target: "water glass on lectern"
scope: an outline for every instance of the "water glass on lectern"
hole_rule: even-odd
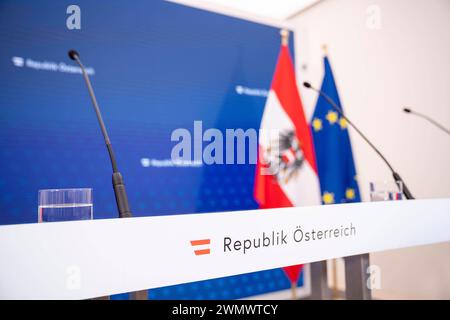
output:
[[[403,186],[401,182],[380,181],[378,182],[370,182],[370,195],[371,201],[380,201],[401,200],[404,198],[403,191]]]
[[[84,220],[88,220],[93,218],[92,188],[80,188],[78,189],[55,189],[39,190],[38,222],[54,222],[63,221]]]

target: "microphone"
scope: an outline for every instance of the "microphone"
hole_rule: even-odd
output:
[[[112,182],[116,200],[117,206],[119,213],[119,218],[133,217],[129,206],[129,205],[125,187],[122,176],[118,169],[115,156],[112,147],[97,101],[92,87],[89,78],[83,65],[80,60],[80,57],[78,52],[74,50],[70,50],[68,53],[69,58],[77,62],[80,67],[92,101],[94,108],[105,142],[109,155],[112,166],[113,173],[112,176]]]
[[[402,184],[403,190],[401,190],[407,199],[415,199],[414,197],[399,174],[395,171],[393,167],[383,155],[373,144],[353,123],[353,122],[348,119],[343,113],[342,109],[326,94],[322,91],[318,89],[313,87],[309,82],[304,82],[303,84],[305,88],[311,89],[317,92],[331,105],[333,109],[337,111],[341,117],[345,119],[350,126],[359,134],[378,155],[384,162],[388,167],[392,173],[394,179],[397,184],[400,182]]]
[[[449,135],[450,135],[450,130],[443,126],[433,119],[428,116],[417,112],[412,110],[409,108],[406,107],[402,110],[406,113],[413,114],[417,116],[426,120]]]

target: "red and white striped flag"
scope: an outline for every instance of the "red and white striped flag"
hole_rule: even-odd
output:
[[[311,131],[305,117],[297,86],[294,68],[287,44],[282,44],[270,91],[266,103],[260,127],[259,152],[254,190],[254,196],[261,208],[273,208],[320,204],[320,189]],[[291,283],[296,285],[302,266],[292,266],[283,268]],[[269,133],[279,131],[277,140]]]

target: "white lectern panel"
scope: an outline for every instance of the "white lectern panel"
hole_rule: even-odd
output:
[[[218,213],[52,223],[0,226],[0,298],[56,298],[71,299],[88,298],[226,276],[370,252],[427,244],[450,241],[450,199],[380,202]]]

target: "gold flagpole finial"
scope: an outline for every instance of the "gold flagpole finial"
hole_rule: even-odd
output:
[[[283,46],[287,46],[289,42],[289,31],[286,29],[282,29],[281,31],[280,29],[281,41]]]
[[[323,43],[322,48],[324,55],[328,55],[328,48],[326,44],[324,44]]]

